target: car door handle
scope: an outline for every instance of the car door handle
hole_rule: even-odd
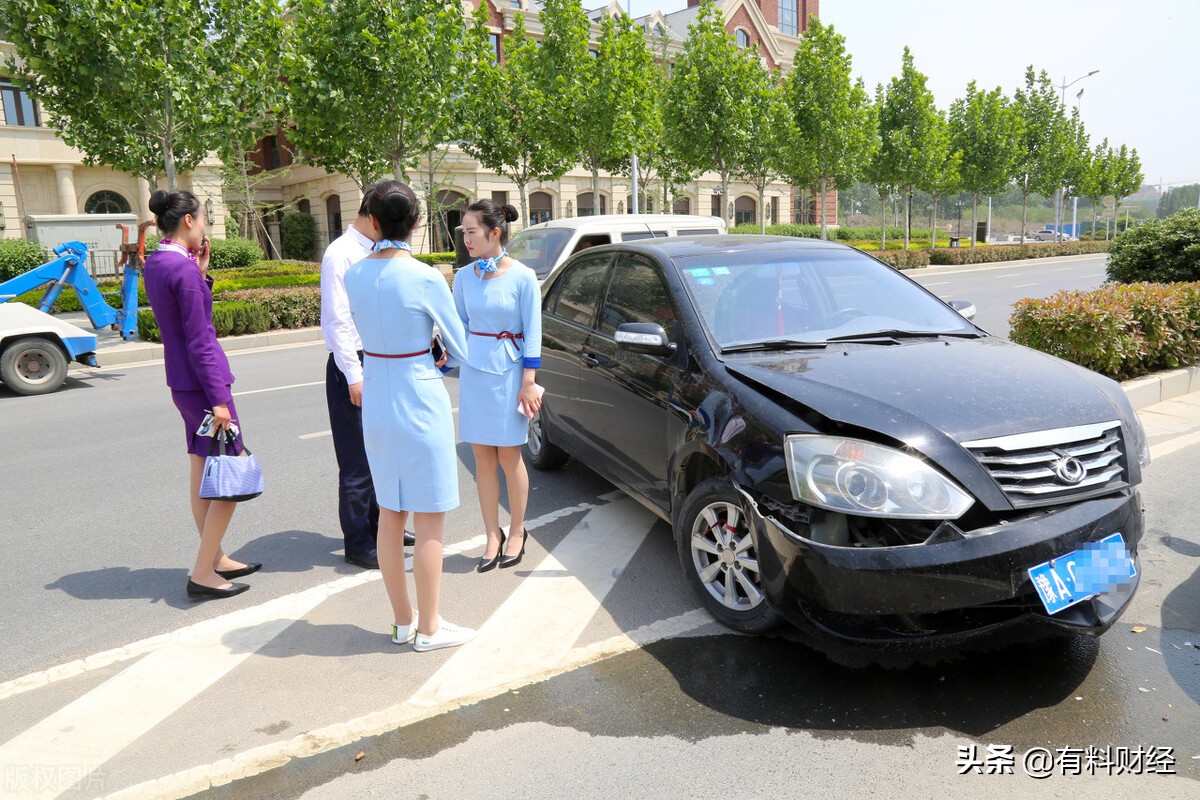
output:
[[[591,353],[584,352],[580,355],[580,359],[584,365],[590,368],[593,368],[599,365],[599,359]]]

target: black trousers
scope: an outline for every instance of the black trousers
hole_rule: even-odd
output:
[[[346,378],[337,366],[331,353],[327,362],[326,393],[334,448],[339,471],[339,518],[343,535],[346,555],[362,555],[376,548],[379,512],[364,444],[361,408],[351,402]]]

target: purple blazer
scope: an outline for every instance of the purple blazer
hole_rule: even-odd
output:
[[[196,264],[180,253],[159,248],[146,259],[143,275],[145,290],[162,337],[167,385],[173,390],[203,391],[210,405],[226,404],[232,400],[230,386],[235,380],[226,355],[218,343],[212,320],[212,278],[202,276]]]

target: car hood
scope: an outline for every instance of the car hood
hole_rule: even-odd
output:
[[[773,354],[725,360],[729,371],[793,400],[827,418],[881,433],[925,452],[942,435],[956,442],[1125,418],[1116,395],[1123,394],[1115,382],[1070,363],[994,337],[971,339],[904,341],[897,345],[833,344],[821,351],[780,357]]]

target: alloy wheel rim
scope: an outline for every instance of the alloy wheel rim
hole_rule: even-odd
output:
[[[706,591],[727,609],[738,612],[747,612],[759,606],[764,600],[758,561],[753,539],[740,505],[724,501],[718,501],[705,506],[695,518],[690,536],[690,547],[694,569]]]
[[[543,445],[540,419],[535,417],[529,424],[528,447],[532,456],[535,458],[540,455]]]

